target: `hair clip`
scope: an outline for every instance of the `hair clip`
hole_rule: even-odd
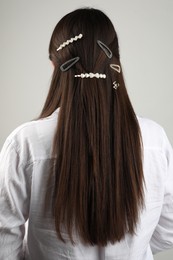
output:
[[[88,78],[94,78],[92,77],[100,78],[104,78],[105,80],[106,76],[105,74],[93,73],[89,72],[91,73],[82,73],[78,75],[73,76],[75,77]]]
[[[115,64],[110,64],[110,67],[119,73],[121,72],[121,67],[119,65]]]
[[[78,57],[74,57],[76,58],[73,58],[67,61],[60,66],[61,71],[63,71],[63,72],[68,70],[70,68],[76,63],[78,62],[80,58]]]
[[[77,41],[77,40],[82,38],[83,36],[84,35],[80,34],[79,35],[74,37],[69,40],[68,40],[60,45],[57,49],[58,52],[60,50],[71,43],[73,43],[73,41]]]
[[[113,83],[113,87],[116,91],[117,89],[118,88],[120,84],[115,81]]]
[[[107,46],[102,42],[99,40],[97,40],[97,43],[100,47],[105,53],[110,60],[112,57],[112,51],[107,47],[109,46]]]

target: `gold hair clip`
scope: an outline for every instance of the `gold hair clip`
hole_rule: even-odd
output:
[[[121,67],[119,65],[115,64],[110,64],[110,67],[114,70],[119,73],[121,72]]]

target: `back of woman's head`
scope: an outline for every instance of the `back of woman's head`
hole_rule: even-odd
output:
[[[105,14],[98,10],[92,9],[78,9],[73,12],[68,14],[62,18],[55,28],[51,40],[49,50],[50,58],[55,65],[59,63],[64,62],[64,60],[78,56],[80,57],[80,63],[79,63],[82,67],[82,69],[91,71],[97,68],[98,63],[102,62],[106,62],[106,57],[98,46],[97,43],[97,39],[108,45],[111,49],[115,58],[119,60],[118,40],[116,33],[112,24],[108,17]],[[78,41],[72,43],[74,44],[69,44],[68,48],[63,48],[63,51],[56,51],[58,47],[64,42],[65,42],[72,37],[79,35],[80,33],[83,34],[83,38]],[[102,60],[98,60],[99,57]]]
[[[62,239],[61,232],[61,224],[66,228],[72,241],[73,227],[84,242],[90,244],[105,245],[109,242],[113,243],[122,239],[127,232],[134,234],[140,211],[143,204],[143,180],[141,142],[139,125],[125,87],[119,55],[118,39],[114,28],[108,17],[101,10],[91,9],[79,9],[68,14],[62,18],[55,28],[52,35],[49,48],[49,56],[54,65],[54,70],[50,89],[41,117],[49,116],[56,108],[60,106],[57,129],[54,141],[53,153],[56,157],[55,168],[55,183],[53,201],[53,214],[58,237]]]

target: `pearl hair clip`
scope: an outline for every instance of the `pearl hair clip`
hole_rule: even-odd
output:
[[[105,80],[106,76],[105,74],[93,73],[82,73],[78,75],[75,75],[75,77],[88,78],[94,78],[92,77],[100,78],[104,78]]]
[[[60,50],[71,43],[73,43],[73,41],[77,41],[77,40],[82,38],[83,36],[84,35],[80,34],[79,35],[74,37],[69,40],[68,40],[60,45],[57,49],[58,52]]]

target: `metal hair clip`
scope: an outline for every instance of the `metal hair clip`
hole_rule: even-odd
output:
[[[69,40],[68,40],[60,45],[57,49],[58,52],[60,50],[71,43],[73,43],[73,41],[77,41],[77,40],[82,38],[83,36],[84,35],[80,34],[79,35],[74,37]]]
[[[74,57],[76,58],[73,58],[67,61],[60,66],[61,71],[65,72],[66,71],[70,68],[76,63],[78,62],[80,58],[78,57]]]
[[[94,78],[92,77],[100,78],[104,78],[105,80],[106,76],[105,74],[94,73],[90,72],[91,73],[82,73],[78,75],[75,75],[75,77],[88,78]]]
[[[119,73],[121,72],[121,67],[119,65],[115,64],[110,64],[110,67],[114,70]]]
[[[97,43],[104,52],[109,59],[113,58],[112,57],[112,51],[107,47],[109,46],[107,46],[102,42],[99,40],[97,40]]]

